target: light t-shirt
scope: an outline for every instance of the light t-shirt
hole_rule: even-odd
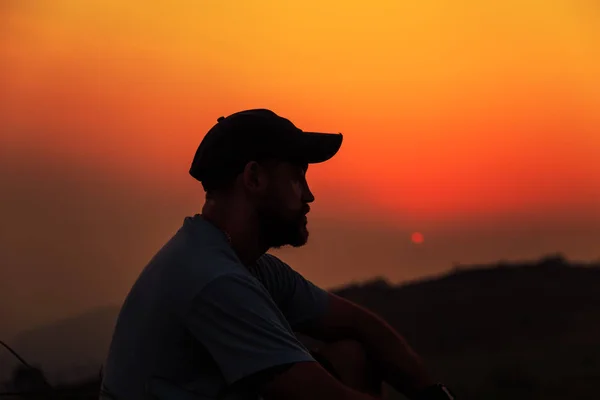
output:
[[[119,314],[103,372],[101,399],[133,400],[147,399],[257,399],[257,394],[231,386],[243,379],[270,368],[298,362],[315,361],[293,332],[295,325],[324,314],[327,306],[328,293],[319,288],[274,256],[266,254],[251,268],[242,265],[227,240],[225,234],[199,215],[185,218],[182,227],[145,267],[129,293]]]

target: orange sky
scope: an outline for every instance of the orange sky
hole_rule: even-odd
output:
[[[397,262],[432,266],[424,270],[411,266],[400,272],[386,267],[376,271],[398,281],[445,269],[457,257],[469,260],[494,260],[560,250],[579,258],[596,257],[600,228],[600,74],[600,5],[590,0],[510,0],[481,2],[473,0],[371,1],[261,0],[243,1],[39,0],[33,3],[8,0],[0,6],[0,158],[15,176],[6,179],[9,207],[4,207],[2,239],[11,245],[7,263],[19,258],[16,247],[33,252],[46,240],[19,234],[33,211],[54,205],[63,195],[75,203],[48,213],[48,218],[64,219],[78,200],[65,194],[76,188],[97,201],[122,205],[122,215],[163,213],[171,216],[145,228],[153,232],[137,249],[130,268],[115,289],[96,293],[82,304],[99,303],[98,295],[111,301],[120,297],[143,263],[186,213],[197,211],[202,194],[186,172],[200,138],[218,117],[246,108],[267,107],[293,120],[301,128],[345,133],[344,147],[333,161],[309,170],[316,196],[315,226],[329,226],[333,238],[341,235],[327,221],[351,221],[367,224],[376,232],[397,228],[406,253]],[[358,265],[332,272],[311,267],[323,253],[309,247],[302,253],[289,253],[300,269],[321,284],[331,285],[371,274]],[[425,234],[428,255],[416,254],[409,235],[416,230]],[[88,218],[82,210],[80,225],[95,232],[104,217]],[[536,232],[536,237],[522,236],[523,244],[513,246],[511,226],[521,232]],[[106,244],[116,235],[114,226],[104,226]],[[125,247],[115,263],[115,271],[124,269]],[[21,275],[3,269],[1,275],[17,281]],[[154,205],[140,208],[136,195]],[[64,307],[73,300],[67,295],[55,308]],[[450,248],[462,248],[462,253],[443,253]],[[79,258],[66,262],[75,271]],[[67,244],[67,236],[53,240]]]

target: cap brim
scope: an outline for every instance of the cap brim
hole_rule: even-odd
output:
[[[332,158],[339,150],[342,144],[343,136],[341,133],[330,133],[304,132],[299,137],[294,152],[305,162],[309,164],[322,163]]]

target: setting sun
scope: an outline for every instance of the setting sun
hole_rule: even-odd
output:
[[[418,232],[414,232],[411,236],[411,241],[415,244],[420,244],[424,242],[424,237],[422,233]]]

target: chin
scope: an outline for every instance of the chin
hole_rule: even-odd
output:
[[[295,242],[290,244],[292,247],[297,248],[301,247],[307,244],[308,240],[307,239],[303,239],[305,240],[297,241]]]
[[[270,236],[271,248],[280,248],[284,246],[291,246],[295,248],[303,246],[308,242],[309,233],[305,222],[301,224],[289,225],[283,229],[271,232]]]
[[[289,244],[293,247],[300,247],[305,245],[308,241],[309,233],[305,226],[303,227],[299,233],[296,239]]]
[[[304,246],[307,242],[307,238],[295,238],[297,239],[285,241],[287,242],[285,243],[279,243],[271,245],[270,248],[273,248],[278,249],[286,246],[290,246],[294,248],[298,248]]]
[[[294,248],[298,248],[302,247],[307,244],[307,240],[305,240],[300,242],[300,241],[290,244],[290,246]]]

